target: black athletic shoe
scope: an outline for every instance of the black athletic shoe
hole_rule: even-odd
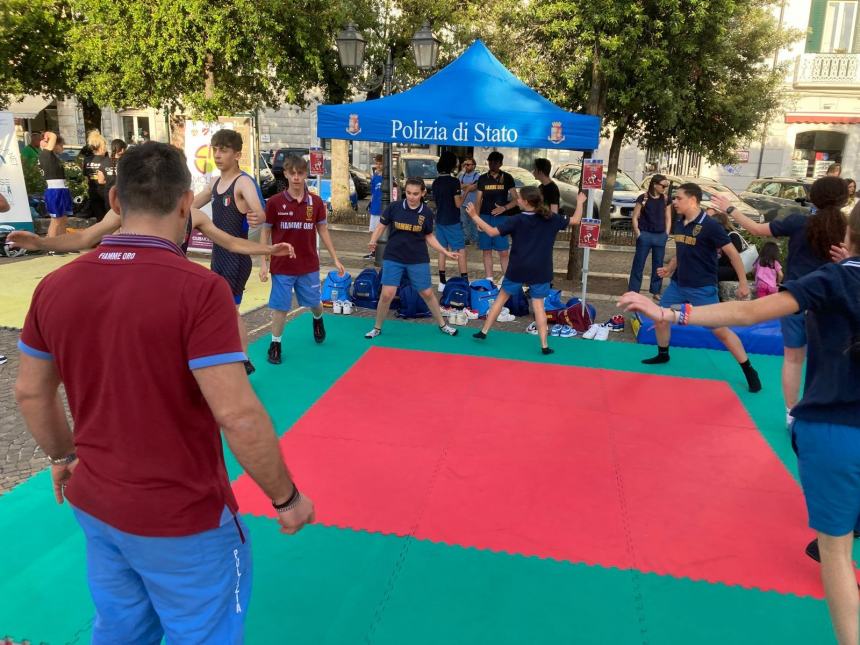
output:
[[[281,364],[281,342],[271,342],[268,350],[267,359],[269,363],[274,364]]]
[[[254,366],[249,359],[244,361],[244,365],[246,372],[246,374],[250,376],[252,374],[256,371]]]
[[[313,330],[314,338],[317,343],[321,343],[326,339],[326,334],[324,324],[322,317],[318,318],[313,318]]]

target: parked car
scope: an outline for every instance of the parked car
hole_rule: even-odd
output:
[[[315,193],[321,197],[325,203],[329,212],[332,212],[331,195],[331,160],[327,158],[324,162],[325,166],[323,176],[319,177],[309,177],[307,182],[309,190]],[[353,208],[357,210],[358,204],[358,199],[354,182],[351,178],[352,188],[350,194],[350,202]],[[303,157],[308,161],[308,154]]]
[[[279,191],[277,182],[265,157],[261,152],[259,159],[259,184],[264,198],[267,199],[271,197]]]
[[[632,213],[636,199],[641,192],[635,182],[624,172],[618,169],[616,177],[612,201],[610,208],[611,228],[616,229],[631,229]],[[575,209],[582,167],[581,163],[570,163],[559,166],[554,172],[552,177],[559,187],[561,207],[566,212],[572,215]],[[594,218],[599,217],[599,210],[603,197],[603,189],[595,190],[594,209],[590,216]],[[604,186],[608,168],[604,165]]]
[[[393,174],[400,189],[402,191],[407,178],[422,178],[427,189],[429,192],[433,182],[438,175],[436,164],[438,160],[437,156],[425,154],[405,153],[398,156],[393,162],[394,168]]]
[[[685,176],[666,175],[670,183],[669,193],[670,198],[678,186],[684,183],[695,183],[699,185],[703,193],[702,207],[707,208],[711,206],[711,198],[714,193],[722,193],[727,195],[732,205],[744,214],[759,223],[765,222],[761,213],[743,200],[729,188],[710,178]],[[652,175],[647,175],[640,184],[640,193],[646,191]]]
[[[281,148],[273,153],[270,168],[276,184],[275,192],[286,189],[287,183],[284,177],[283,166],[285,159],[289,156],[295,156],[302,157],[309,161],[309,148]],[[370,178],[358,168],[350,165],[349,170],[355,188],[360,199],[370,196]],[[330,159],[327,155],[325,162],[327,170],[326,176],[330,179]]]
[[[501,166],[501,170],[510,174],[514,178],[515,186],[518,190],[524,186],[538,186],[540,183],[533,175],[530,171],[523,168],[510,166]],[[485,165],[476,166],[476,171],[482,174],[488,172],[488,167]]]
[[[797,178],[769,177],[755,180],[739,195],[742,199],[760,212],[764,217],[764,221],[770,222],[776,219],[782,219],[794,213],[806,215],[810,214],[809,192],[813,182],[812,178]]]

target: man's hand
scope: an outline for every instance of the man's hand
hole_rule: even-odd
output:
[[[721,193],[713,193],[712,195],[711,204],[719,211],[723,212],[727,212],[727,209],[733,205],[728,195]]]
[[[459,258],[459,254],[460,253],[456,252],[445,251],[445,255],[450,259],[454,260],[458,260]]]
[[[55,498],[58,504],[63,504],[64,500],[64,488],[71,478],[74,470],[79,462],[77,458],[69,464],[55,465],[51,465],[51,475]]]
[[[251,211],[246,214],[247,221],[250,226],[255,227],[262,225],[266,222],[266,216],[264,212],[260,211]]]
[[[470,218],[474,219],[478,219],[478,213],[474,203],[472,202],[467,205],[466,210]]]
[[[13,231],[8,234],[6,240],[7,242],[16,247],[28,250],[42,250],[42,238],[34,233],[26,231]]]
[[[345,269],[344,265],[341,263],[339,259],[335,259],[335,265],[338,271],[338,275],[341,276],[345,275],[346,270]]]
[[[847,246],[843,243],[836,245],[832,245],[830,248],[830,252],[831,260],[836,263],[840,262],[843,260],[848,259],[850,256]],[[13,233],[9,236],[14,235]]]
[[[313,503],[310,499],[302,495],[301,499],[297,505],[288,511],[278,512],[278,521],[281,526],[281,532],[292,535],[296,533],[307,524],[315,522],[315,511]]]
[[[270,254],[273,256],[287,256],[285,257],[295,258],[296,256],[294,248],[291,244],[287,243],[278,243],[270,246]]]
[[[496,207],[492,209],[491,214],[496,216],[499,215],[503,214],[507,210],[505,206],[496,206]]]
[[[662,266],[657,268],[657,275],[661,278],[666,278],[671,276],[671,273],[666,267]]]
[[[377,247],[377,242],[372,241],[368,243],[368,247],[371,252],[375,252],[375,251]]]
[[[269,275],[269,267],[267,259],[263,259],[261,263],[260,270],[259,274],[261,282],[267,282]]]

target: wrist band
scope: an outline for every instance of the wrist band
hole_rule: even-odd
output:
[[[71,453],[58,459],[50,458],[50,463],[53,465],[67,465],[72,463],[77,458],[75,452]]]
[[[726,210],[726,214],[731,215],[731,214],[735,209],[736,211],[736,207],[733,206],[729,206]]]
[[[294,490],[291,496],[286,502],[279,504],[272,499],[272,507],[278,512],[283,512],[288,511],[295,507],[302,498],[299,490],[294,483]]]
[[[678,312],[679,314],[678,324],[682,325],[686,325],[689,323],[689,319],[692,309],[692,305],[688,303],[685,303]]]

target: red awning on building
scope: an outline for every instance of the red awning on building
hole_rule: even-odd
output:
[[[856,115],[813,114],[789,114],[785,116],[785,123],[823,124],[860,124],[860,114]]]

